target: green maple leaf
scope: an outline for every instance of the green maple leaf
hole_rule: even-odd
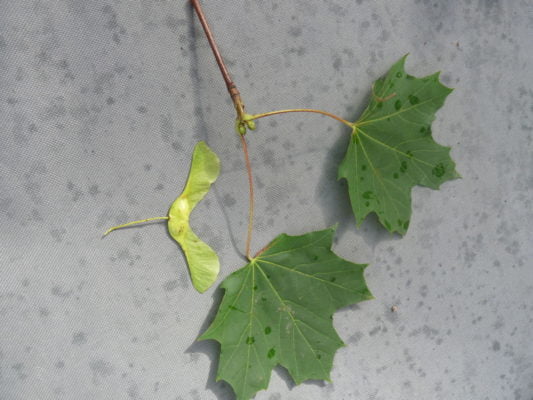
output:
[[[217,380],[224,380],[231,384],[239,400],[245,400],[254,396],[257,391],[267,388],[272,370],[277,364],[284,366],[297,384],[309,379],[329,380],[334,354],[343,344],[332,324],[332,315],[339,308],[372,298],[365,282],[363,273],[366,265],[355,264],[338,257],[331,249],[335,227],[298,236],[279,235],[264,252],[251,260],[249,264],[227,277],[220,286],[226,290],[215,320],[199,340],[214,339],[221,343],[221,350]]]
[[[346,155],[339,167],[338,177],[347,179],[351,206],[359,225],[369,213],[374,212],[382,224],[391,232],[406,233],[411,217],[411,190],[413,186],[419,185],[437,189],[443,182],[460,177],[455,170],[455,164],[449,155],[450,148],[436,144],[431,135],[431,125],[436,113],[452,90],[439,83],[439,73],[422,78],[415,78],[404,71],[405,56],[396,63],[385,76],[374,83],[372,99],[360,118],[353,125],[353,130]]]

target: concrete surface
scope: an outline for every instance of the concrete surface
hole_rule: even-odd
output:
[[[257,183],[257,220],[253,246],[256,251],[281,232],[299,234],[340,222],[335,251],[354,262],[369,262],[367,281],[377,299],[337,312],[334,324],[347,345],[336,354],[331,384],[313,382],[296,387],[281,368],[273,373],[269,389],[256,399],[409,400],[533,399],[533,288],[532,253],[533,6],[529,0],[372,1],[368,0],[204,1],[204,8],[249,111],[260,112],[289,107],[319,107],[352,119],[364,108],[372,82],[408,51],[407,71],[418,76],[441,70],[443,82],[455,88],[433,126],[435,140],[449,146],[463,179],[445,184],[439,192],[417,187],[413,192],[413,220],[405,238],[388,235],[371,217],[357,230],[352,219],[344,183],[336,181],[336,169],[347,145],[348,133],[342,125],[320,116],[280,116],[265,120],[249,138]],[[215,342],[193,343],[212,317],[221,293],[213,289],[201,296],[192,289],[182,253],[160,224],[119,231],[102,240],[101,234],[108,226],[139,218],[164,215],[186,179],[193,145],[203,138],[222,157],[223,172],[214,189],[193,214],[192,225],[220,253],[223,277],[242,266],[247,203],[246,178],[238,140],[233,130],[234,113],[203,35],[185,0],[0,0],[0,399],[135,399],[224,400],[234,398],[228,385],[214,382],[217,348]]]

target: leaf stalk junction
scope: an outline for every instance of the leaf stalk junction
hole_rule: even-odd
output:
[[[249,201],[248,222],[245,249],[245,255],[248,260],[252,260],[250,252],[253,231],[254,209],[254,192],[253,175],[247,142],[245,138],[248,129],[255,130],[256,128],[255,120],[270,116],[289,113],[314,113],[324,115],[336,120],[353,129],[355,125],[352,123],[336,115],[326,111],[321,110],[300,108],[279,110],[257,114],[249,114],[245,112],[245,107],[239,91],[231,76],[222,56],[199,0],[189,0],[197,15],[205,34],[230,96],[234,105],[237,115],[235,125],[236,130],[240,137],[241,145],[243,151],[248,179],[249,191]]]

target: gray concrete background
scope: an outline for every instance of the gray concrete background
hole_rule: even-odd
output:
[[[336,354],[331,385],[314,382],[295,387],[282,369],[274,371],[268,391],[259,393],[257,400],[318,399],[347,400],[454,399],[533,400],[533,282],[531,241],[533,168],[532,146],[533,112],[533,7],[528,0],[371,1],[367,0],[224,1],[203,1],[206,12],[250,113],[290,107],[320,107],[354,120],[366,103],[372,82],[408,51],[407,70],[418,77],[441,69],[443,82],[456,88],[434,122],[434,139],[450,146],[463,179],[444,184],[439,192],[417,187],[413,192],[413,218],[408,234],[402,239],[388,234],[371,218],[355,229],[344,183],[336,181],[336,169],[347,145],[348,133],[342,125],[320,116],[281,116],[262,121],[249,139],[257,184],[257,220],[253,246],[256,251],[281,232],[298,234],[340,223],[334,251],[353,262],[368,262],[367,281],[377,299],[338,311],[333,322],[347,345]],[[192,225],[221,255],[222,278],[242,266],[247,203],[246,177],[238,140],[233,130],[234,113],[206,41],[184,0],[0,0],[0,399],[135,399],[224,400],[233,398],[227,384],[214,382],[217,348],[215,342],[193,343],[212,317],[221,292],[196,293],[190,283],[183,255],[161,224],[119,231],[102,240],[101,233],[111,225],[145,217],[164,215],[186,179],[193,145],[203,138],[222,157],[222,173],[214,189],[192,215]]]

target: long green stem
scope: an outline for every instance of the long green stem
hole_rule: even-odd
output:
[[[301,108],[299,109],[289,109],[273,111],[265,113],[257,114],[252,115],[249,119],[255,120],[261,118],[269,116],[287,113],[306,112],[311,113],[315,113],[324,115],[334,119],[346,125],[352,129],[354,124],[338,116],[328,112],[320,110],[314,109],[305,109]]]
[[[111,232],[115,230],[129,226],[136,224],[152,221],[157,220],[167,220],[170,218],[167,216],[163,217],[154,217],[140,220],[131,222],[113,227],[107,230],[104,234],[104,236],[108,235]]]

